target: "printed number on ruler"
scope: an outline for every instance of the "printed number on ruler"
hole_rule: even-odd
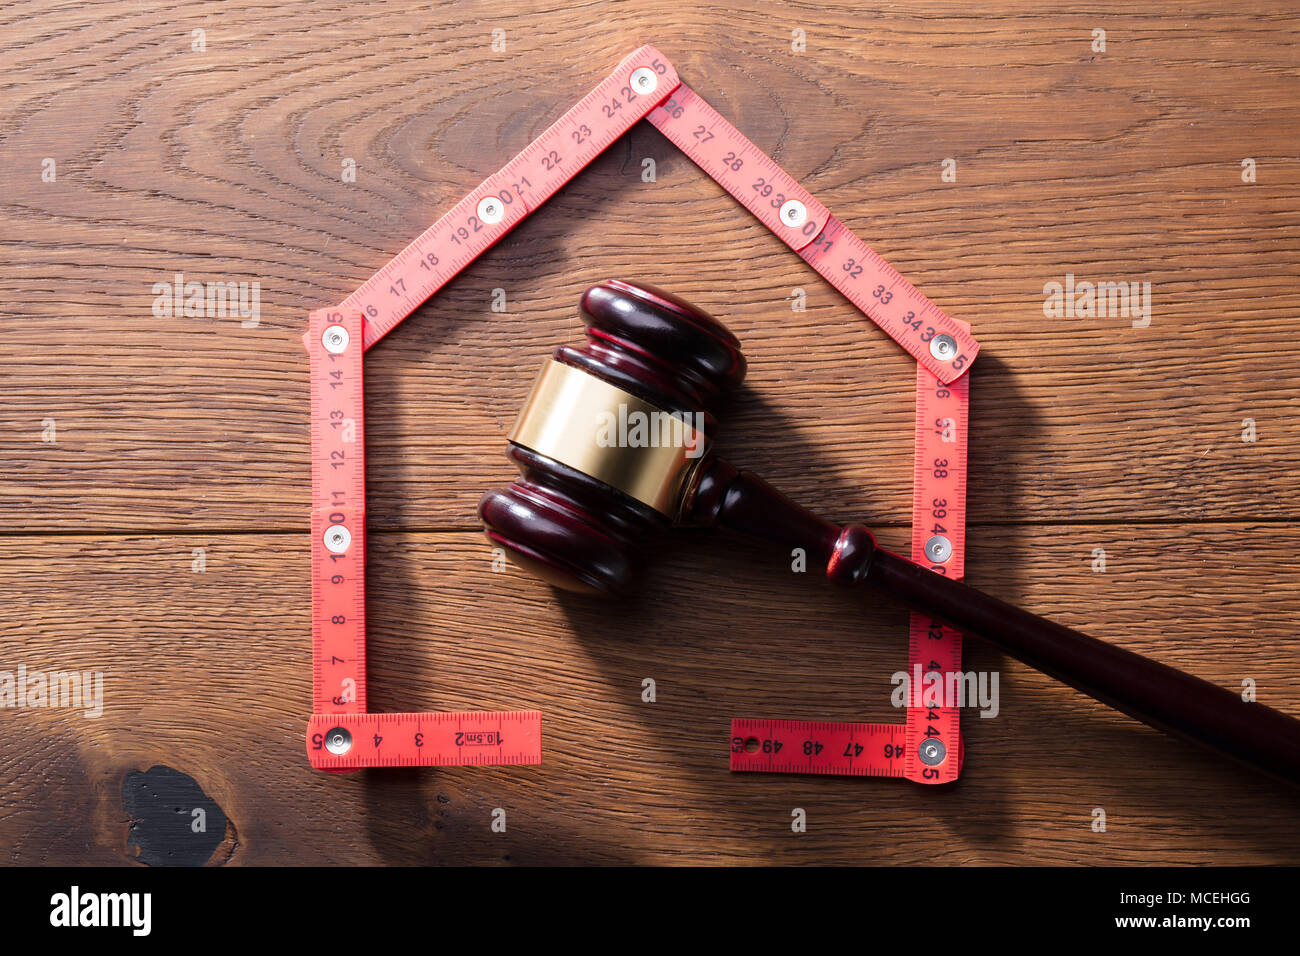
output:
[[[304,341],[310,357],[313,508],[311,516],[312,540],[312,616],[314,659],[313,700],[316,714],[365,712],[365,516],[363,368],[362,321],[358,311],[319,310],[312,313]]]
[[[344,770],[383,766],[517,765],[541,763],[541,712],[514,712],[403,713],[349,715],[345,720],[331,715],[313,715],[307,731],[308,751],[314,768],[325,770]]]
[[[980,349],[965,323],[948,316],[841,223],[822,204],[684,83],[646,118],[865,314],[942,382],[948,383],[963,375]]]
[[[646,44],[624,59],[614,72],[494,175],[479,185],[344,301],[341,309],[362,311],[366,319],[365,348],[371,347],[417,307],[546,200],[680,84],[671,62],[652,46]]]
[[[730,770],[740,772],[813,774],[885,777],[905,776],[905,746],[906,726],[901,723],[858,723],[735,718],[731,726]]]

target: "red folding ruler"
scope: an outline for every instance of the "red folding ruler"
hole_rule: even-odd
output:
[[[840,223],[825,207],[680,81],[667,58],[647,44],[622,61],[611,75],[498,172],[484,181],[334,310],[315,311],[305,340],[312,362],[313,482],[313,639],[316,713],[309,724],[307,747],[314,767],[331,770],[378,765],[539,762],[541,717],[537,712],[373,715],[364,713],[364,462],[361,438],[361,355],[644,116],[918,360],[917,476],[914,509],[914,555],[938,572],[960,577],[964,543],[967,389],[963,376],[979,350],[966,324],[947,316]],[[937,782],[955,777],[961,755],[956,710],[948,707],[909,707],[907,724],[832,725],[851,735],[843,761],[826,759],[819,723],[743,721],[733,726],[732,769],[814,773],[871,773]],[[960,668],[960,638],[927,621],[913,619],[911,663],[930,670]],[[816,753],[814,760],[788,761],[785,755],[806,744]]]
[[[900,777],[917,782],[937,784],[955,780],[961,768],[960,710],[944,693],[927,694],[927,681],[937,676],[939,688],[948,688],[947,677],[961,670],[961,635],[948,626],[914,612],[910,615],[908,669],[904,672],[906,717],[904,723],[849,723],[738,718],[732,721],[731,770],[746,771]],[[960,579],[964,570],[969,379],[964,377],[945,385],[918,364],[911,558],[938,573]]]

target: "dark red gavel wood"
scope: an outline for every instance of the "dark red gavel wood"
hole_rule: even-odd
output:
[[[1300,721],[1204,680],[1025,611],[878,547],[866,527],[851,525],[842,529],[799,507],[758,478],[719,460],[707,462],[688,514],[694,523],[721,527],[762,538],[789,548],[800,547],[824,566],[831,581],[848,586],[869,585],[917,611],[930,615],[967,635],[980,638],[1034,668],[1155,728],[1208,745],[1227,755],[1295,783],[1300,783]]]
[[[840,585],[869,585],[969,635],[983,639],[1029,665],[1148,724],[1199,742],[1300,784],[1300,721],[1185,673],[1039,617],[878,548],[870,531],[860,526],[839,527],[790,502],[759,479],[712,457],[705,457],[681,504],[681,523],[724,527],[805,551]],[[510,455],[522,475],[510,487],[486,493],[479,507],[490,539],[521,564],[559,587],[617,596],[634,588],[643,538],[672,524],[668,516],[589,476],[527,448],[511,444]],[[555,361],[588,373],[664,409],[704,415],[712,436],[715,410],[744,378],[746,366],[737,339],[713,317],[665,292],[643,284],[609,281],[586,290],[579,307],[588,327],[586,344],[556,350]]]

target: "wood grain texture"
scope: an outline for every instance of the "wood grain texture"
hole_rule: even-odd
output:
[[[969,756],[957,785],[937,793],[901,782],[731,774],[724,770],[732,715],[892,720],[889,677],[904,661],[905,611],[890,603],[864,608],[853,596],[790,573],[785,560],[710,534],[664,547],[644,597],[619,608],[553,592],[517,569],[496,574],[478,533],[390,533],[371,539],[370,688],[374,710],[543,707],[546,750],[542,767],[375,771],[340,777],[312,772],[303,758],[302,725],[310,678],[306,640],[309,590],[305,541],[286,535],[25,538],[0,542],[6,569],[0,593],[16,614],[4,641],[47,669],[103,669],[104,716],[33,710],[6,714],[4,831],[11,861],[121,861],[130,824],[119,806],[122,775],[157,763],[191,775],[232,820],[238,862],[641,862],[1132,863],[1289,862],[1300,856],[1294,790],[1153,732],[980,645],[967,649],[968,667],[1002,672],[1000,715],[964,721]],[[1294,710],[1300,702],[1300,678],[1285,663],[1300,653],[1293,622],[1300,574],[1286,558],[1290,536],[1272,525],[1156,529],[1140,548],[1122,528],[993,528],[972,542],[973,579],[992,592],[1228,686],[1256,677],[1261,700]],[[1109,549],[1112,572],[1095,576],[1079,553],[1081,541]],[[807,810],[810,831],[797,837],[788,828],[793,807]],[[207,548],[207,571],[191,572],[191,545]],[[508,833],[490,833],[491,811],[506,809]],[[1286,569],[1264,584],[1250,570],[1263,563]],[[1107,810],[1107,833],[1090,830],[1096,807]],[[656,703],[641,701],[646,677],[656,680]],[[1212,629],[1202,621],[1204,607],[1218,608]]]
[[[129,862],[122,779],[159,763],[192,776],[233,827],[213,862],[481,862],[1300,863],[1294,793],[1157,735],[984,648],[968,647],[968,667],[1002,671],[1002,715],[967,719],[964,779],[943,792],[878,781],[728,775],[724,739],[732,715],[889,720],[889,677],[906,654],[903,611],[867,608],[789,574],[784,562],[703,534],[663,546],[649,597],[611,610],[556,596],[515,571],[494,574],[473,513],[480,493],[511,478],[503,439],[543,357],[581,334],[575,304],[585,286],[608,277],[648,280],[713,312],[739,335],[751,365],[749,384],[727,418],[720,452],[826,516],[880,527],[886,544],[904,547],[910,511],[912,361],[647,124],[640,124],[368,355],[371,697],[375,710],[538,707],[547,714],[544,766],[322,776],[307,769],[300,738],[309,700],[306,364],[299,339],[307,310],[338,301],[594,85],[631,48],[653,41],[705,98],[947,311],[970,322],[984,349],[972,375],[969,580],[1001,597],[1232,687],[1252,677],[1264,702],[1300,715],[1298,568],[1300,289],[1300,22],[1288,3],[1190,2],[1166,17],[1129,2],[1090,12],[1013,0],[983,5],[978,16],[940,4],[499,4],[39,2],[0,6],[0,382],[1,667],[104,669],[106,713],[0,710],[0,844],[9,862]],[[1065,277],[1152,283],[1149,327],[1118,317],[1045,318],[1043,285]],[[173,278],[260,283],[260,319],[153,317],[154,285]],[[809,833],[790,834],[790,808],[809,810]],[[508,809],[508,834],[488,831],[492,808]],[[658,703],[640,701],[642,678],[657,680]],[[1091,832],[1092,808],[1106,808],[1108,832]],[[642,159],[656,159],[657,182],[641,182]],[[1096,547],[1107,550],[1107,573],[1089,570]],[[957,182],[941,181],[943,159],[957,160]],[[806,31],[807,52],[791,51],[791,30]]]

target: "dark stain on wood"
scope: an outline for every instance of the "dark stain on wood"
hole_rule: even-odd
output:
[[[138,861],[151,866],[202,866],[213,858],[214,852],[233,828],[220,806],[206,794],[192,777],[165,766],[155,766],[145,772],[130,772],[124,778],[122,788],[123,807],[131,820],[127,846],[134,848]]]

